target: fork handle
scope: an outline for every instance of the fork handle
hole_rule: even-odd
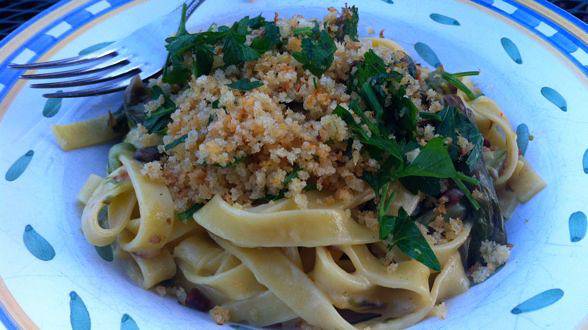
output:
[[[187,9],[186,16],[188,19],[194,12],[205,0],[190,0],[185,3],[187,5]]]

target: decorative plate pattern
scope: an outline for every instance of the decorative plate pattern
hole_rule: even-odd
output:
[[[501,106],[517,129],[519,148],[548,183],[548,187],[529,203],[520,207],[507,224],[507,231],[514,246],[510,262],[492,278],[448,302],[449,312],[446,320],[428,319],[415,328],[574,328],[588,317],[588,288],[585,284],[587,212],[584,189],[588,186],[588,123],[585,112],[588,101],[588,29],[586,25],[543,0],[451,0],[445,1],[373,0],[329,2],[329,6],[342,6],[346,2],[360,6],[360,33],[366,37],[369,30],[380,31],[396,41],[421,63],[433,67],[442,65],[450,71],[480,70],[482,74],[473,80]],[[39,91],[28,88],[26,82],[16,80],[22,71],[7,69],[9,62],[29,62],[88,53],[110,44],[161,13],[171,11],[180,1],[68,0],[59,2],[0,42],[0,150],[4,151],[0,157],[0,211],[3,215],[0,228],[0,322],[8,329],[41,327],[82,329],[99,328],[142,329],[157,328],[212,328],[214,324],[201,313],[181,307],[174,301],[143,290],[132,284],[118,267],[113,267],[112,248],[94,248],[86,243],[79,229],[79,209],[74,198],[89,173],[103,174],[107,147],[101,146],[65,153],[58,148],[50,133],[50,125],[93,117],[116,108],[121,99],[115,95],[83,100],[43,100]],[[302,14],[313,17],[324,16],[326,6],[312,1],[232,0],[228,2],[207,1],[191,19],[189,25],[196,29],[204,28],[213,22],[227,22],[245,15],[263,14],[271,18],[276,10],[284,15]]]

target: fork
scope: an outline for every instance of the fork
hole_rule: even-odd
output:
[[[31,88],[50,89],[70,88],[70,90],[53,92],[42,95],[47,98],[72,98],[108,94],[123,90],[129,85],[133,77],[140,74],[144,80],[157,76],[161,72],[166,60],[165,38],[175,33],[181,18],[182,5],[173,11],[149,24],[137,29],[128,36],[104,48],[85,55],[43,62],[20,64],[11,63],[10,67],[17,69],[33,70],[42,69],[58,69],[73,66],[78,66],[66,70],[24,74],[19,78],[32,80],[49,79],[60,79],[55,81],[31,84]],[[205,0],[190,0],[185,3],[187,7],[186,16],[190,17],[193,13]],[[95,85],[89,89],[83,86]]]

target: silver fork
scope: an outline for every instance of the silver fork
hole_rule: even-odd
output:
[[[165,38],[174,34],[180,22],[182,5],[173,11],[157,20],[134,31],[127,37],[104,48],[85,55],[44,62],[21,64],[11,63],[10,67],[17,69],[33,70],[40,69],[53,69],[74,66],[78,67],[66,70],[21,75],[20,79],[61,79],[57,81],[31,84],[31,87],[45,89],[70,88],[70,90],[47,93],[42,96],[49,98],[67,98],[84,97],[112,93],[125,89],[130,83],[133,77],[140,73],[142,79],[147,79],[155,76],[161,72],[166,60]],[[190,0],[186,2],[187,8],[186,16],[188,17],[206,0]],[[91,88],[80,88],[80,86],[96,85]],[[74,78],[68,80],[63,78]]]

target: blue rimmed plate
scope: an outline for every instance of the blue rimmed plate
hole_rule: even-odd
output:
[[[323,17],[326,7],[356,4],[360,9],[360,33],[366,37],[369,30],[380,31],[401,45],[418,60],[429,66],[443,65],[450,71],[481,70],[481,75],[473,79],[489,97],[495,99],[517,128],[519,147],[549,185],[535,199],[519,208],[507,225],[510,240],[514,245],[510,262],[492,278],[450,301],[447,320],[427,319],[416,328],[543,328],[566,329],[588,326],[588,287],[585,283],[588,260],[586,233],[588,202],[585,192],[588,186],[588,54],[586,25],[544,1],[515,0],[435,0],[341,1],[324,2],[308,1],[207,1],[188,22],[194,30],[206,27],[213,22],[228,22],[246,15],[264,14],[271,18],[276,10],[284,16],[299,14],[311,17]],[[0,320],[6,328],[104,328],[144,329],[155,328],[197,328],[214,327],[207,317],[133,285],[120,270],[112,266],[112,255],[106,250],[96,250],[85,241],[81,233],[75,196],[89,173],[104,174],[107,146],[101,146],[65,153],[59,149],[50,132],[51,124],[72,122],[96,116],[117,108],[121,96],[114,95],[83,100],[43,100],[40,92],[15,79],[21,72],[6,69],[9,62],[26,62],[68,56],[98,48],[123,36],[161,13],[171,11],[180,1],[81,0],[60,2],[18,30],[0,43],[0,230]]]

